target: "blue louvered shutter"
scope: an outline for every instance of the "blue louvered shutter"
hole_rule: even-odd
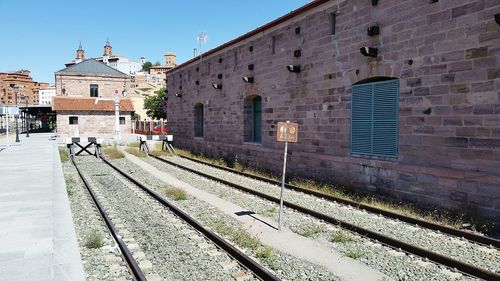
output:
[[[397,157],[398,143],[398,113],[399,105],[398,101],[399,91],[399,80],[392,80],[388,81],[380,82],[374,84],[373,113],[373,154],[375,155],[391,157]]]
[[[398,126],[399,92],[399,80],[391,80],[386,81],[354,85],[352,89],[351,118],[351,154],[358,154],[391,157],[397,157],[398,149]]]
[[[354,85],[353,88],[351,108],[351,152],[358,154],[372,154],[372,138],[373,94],[373,86],[370,84],[362,84],[360,85]]]

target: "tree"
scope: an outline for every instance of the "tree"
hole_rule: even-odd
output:
[[[144,103],[144,109],[146,109],[146,114],[150,117],[155,119],[166,118],[166,110],[167,92],[166,88],[163,87],[153,95],[145,98]]]
[[[155,66],[159,66],[162,64],[158,61],[156,61],[154,65]]]
[[[150,69],[149,68],[153,66],[153,64],[149,61],[145,61],[147,62],[144,62],[142,66],[142,70],[146,72]]]

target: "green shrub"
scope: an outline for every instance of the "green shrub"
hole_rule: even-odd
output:
[[[314,235],[323,231],[323,228],[319,226],[314,226],[310,228],[308,228],[299,233],[301,235],[305,237],[310,237]]]
[[[259,245],[259,240],[250,235],[247,231],[242,228],[230,226],[221,221],[216,222],[209,223],[209,227],[220,234],[229,237],[233,242],[242,247],[251,249],[256,250]]]
[[[100,248],[103,244],[103,239],[104,239],[102,234],[96,230],[91,230],[89,234],[88,233],[87,238],[85,246],[88,248],[93,249]]]
[[[265,246],[267,247],[260,247],[257,249],[255,254],[257,258],[267,264],[271,269],[275,270],[278,268],[276,256],[272,254],[272,248]]]
[[[146,157],[146,152],[145,154],[142,150],[141,152],[138,148],[130,147],[128,147],[124,150],[128,153],[133,155],[137,157]]]
[[[107,158],[112,159],[116,159],[123,158],[125,157],[124,153],[120,151],[114,147],[105,147],[103,150],[104,153]]]
[[[364,255],[361,251],[357,250],[350,250],[345,253],[346,256],[351,258],[353,259],[357,259],[363,256]]]
[[[170,186],[166,186],[165,189],[165,195],[170,198],[176,201],[181,200],[185,200],[187,199],[187,195],[186,193],[183,189],[176,187]]]
[[[346,232],[339,230],[337,231],[336,231],[331,235],[330,240],[331,242],[340,243],[345,243],[349,242],[354,241],[354,238]]]

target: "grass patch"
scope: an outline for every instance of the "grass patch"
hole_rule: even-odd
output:
[[[166,186],[165,189],[165,195],[170,198],[176,201],[182,200],[186,200],[187,199],[187,195],[185,191],[180,188],[171,186]]]
[[[137,148],[132,147],[128,147],[124,150],[128,153],[137,157],[146,157],[146,153],[145,153],[141,151]]]
[[[103,236],[99,231],[95,230],[91,230],[87,237],[85,245],[87,248],[94,249],[99,248],[103,245],[103,241],[104,237]]]
[[[60,160],[61,162],[65,162],[69,161],[69,158],[67,150],[63,147],[59,147],[59,152]]]
[[[124,153],[120,151],[115,147],[105,147],[103,150],[104,153],[107,158],[112,159],[116,159],[123,158],[125,157]]]
[[[257,249],[255,254],[257,258],[269,266],[271,269],[276,270],[278,269],[278,265],[276,257],[272,252],[272,248],[265,246],[267,247],[260,247]]]
[[[163,156],[170,157],[174,156],[167,150],[162,150],[162,143],[158,143],[154,144],[154,150],[149,153],[154,156],[159,157]]]
[[[262,212],[259,213],[262,215],[268,217],[275,217],[275,216],[277,212],[278,211],[276,207],[272,207],[274,208],[267,209]]]
[[[308,228],[298,233],[301,235],[305,237],[310,237],[323,231],[323,227],[318,226],[315,226]]]
[[[75,193],[74,186],[75,182],[74,182],[73,178],[68,175],[65,175],[65,180],[67,193],[70,197],[74,195]]]
[[[260,244],[259,240],[250,235],[247,231],[242,228],[236,227],[232,227],[228,225],[221,221],[209,223],[209,227],[223,236],[227,237],[239,246],[250,249],[255,251]]]
[[[140,142],[132,142],[128,144],[128,147],[139,148],[140,144]]]
[[[354,241],[354,238],[349,234],[344,231],[338,230],[333,233],[330,238],[330,241],[336,243],[346,243]]]
[[[403,215],[432,222],[451,226],[459,229],[468,224],[469,229],[483,231],[487,232],[491,230],[491,225],[474,219],[474,216],[466,216],[462,214],[455,214],[446,211],[441,208],[428,208],[426,209],[418,208],[410,203],[402,202],[397,202],[388,198],[383,198],[377,197],[372,194],[357,192],[350,190],[343,186],[319,183],[311,180],[293,179],[290,184],[311,190],[319,191],[332,196],[352,201],[356,204],[362,204],[371,206]]]
[[[363,256],[364,255],[361,251],[357,250],[350,250],[345,253],[346,256],[353,259],[357,259]]]

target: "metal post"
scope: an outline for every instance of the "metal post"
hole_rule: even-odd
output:
[[[7,117],[6,128],[6,134],[7,140],[6,147],[8,150],[9,146],[9,118],[10,108],[7,108],[6,119]]]
[[[15,119],[16,131],[16,138],[15,142],[20,142],[19,138],[19,134],[18,123],[19,112],[16,112],[18,113],[14,115]],[[15,101],[17,110],[19,111],[18,103],[17,99],[18,91],[18,87],[16,91],[15,89]]]
[[[25,96],[26,101],[25,116],[26,133],[26,136],[28,139],[29,135],[29,123],[28,106],[28,98],[29,97]]]
[[[120,132],[119,115],[119,98],[117,97],[116,96],[114,100],[115,102],[115,139],[117,143],[120,139]]]
[[[17,114],[13,117],[15,117],[16,133],[16,138],[15,142],[20,142],[19,137],[18,121],[18,114]]]
[[[283,200],[284,196],[285,180],[286,168],[287,156],[287,152],[288,142],[285,142],[284,160],[283,169],[282,179],[280,195],[280,205],[278,221],[278,227],[280,231],[281,229],[283,214]]]

